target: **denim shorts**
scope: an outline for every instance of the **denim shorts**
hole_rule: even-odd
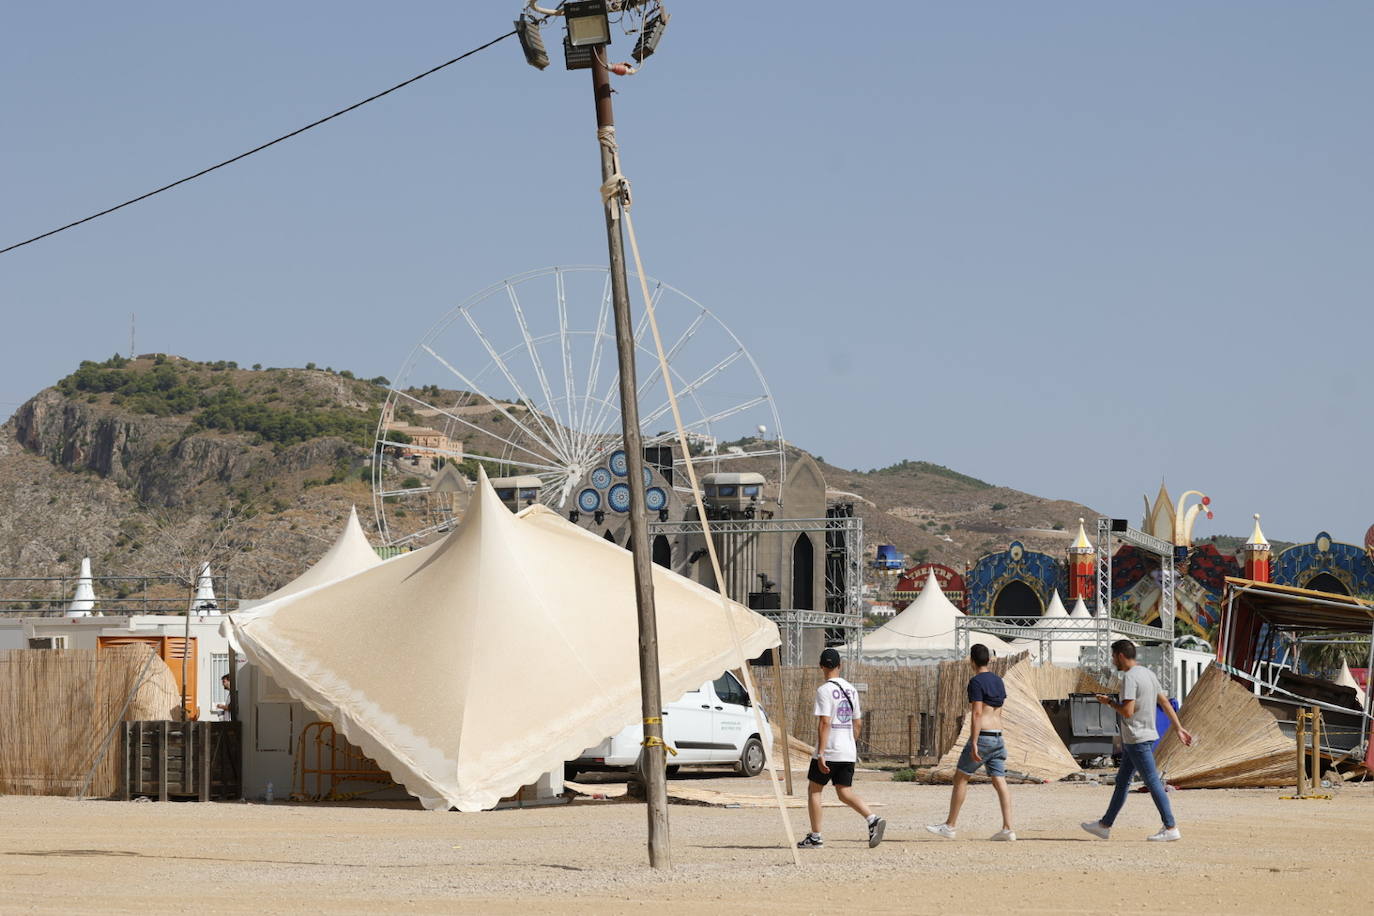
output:
[[[994,736],[979,735],[976,739],[978,752],[982,760],[975,762],[972,757],[973,739],[965,746],[957,764],[957,769],[967,775],[973,776],[980,767],[985,767],[988,777],[1005,777],[1006,748],[1003,739],[1000,735]]]

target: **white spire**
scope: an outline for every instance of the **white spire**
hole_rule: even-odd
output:
[[[1094,547],[1087,535],[1084,525],[1084,518],[1078,518],[1078,532],[1075,540],[1070,549],[1070,553],[1090,553],[1094,551]]]
[[[1073,619],[1079,619],[1090,618],[1091,615],[1087,608],[1083,598],[1079,597],[1075,602],[1069,613],[1069,617]]]
[[[215,616],[219,614],[217,601],[213,586],[213,579],[209,563],[205,563],[201,567],[192,604],[193,610],[202,612],[208,616]]]
[[[90,558],[86,557],[81,562],[78,581],[75,589],[73,598],[65,616],[73,618],[92,616],[96,601],[93,585]]]
[[[1255,522],[1253,531],[1249,539],[1244,546],[1251,550],[1266,550],[1270,549],[1270,545],[1263,533],[1260,527],[1260,514],[1256,513],[1254,515]]]

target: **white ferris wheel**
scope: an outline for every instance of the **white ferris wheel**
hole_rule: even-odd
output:
[[[494,477],[539,478],[538,500],[560,511],[592,510],[590,491],[607,494],[616,506],[616,476],[624,476],[618,373],[608,271],[604,266],[551,267],[514,276],[483,290],[442,317],[421,339],[392,383],[377,430],[373,454],[374,503],[380,533],[389,545],[419,545],[450,529],[459,510],[452,496],[457,475],[472,476],[479,462]],[[775,401],[757,362],[734,333],[710,310],[672,286],[650,279],[648,283],[693,461],[699,470],[757,470],[784,480],[786,468],[784,441]],[[679,453],[671,408],[643,305],[632,301],[641,430],[645,446],[680,470],[688,457]],[[673,489],[686,493],[686,475],[668,474]]]

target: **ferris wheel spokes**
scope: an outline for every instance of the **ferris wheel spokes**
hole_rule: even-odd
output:
[[[512,285],[507,283],[506,288],[526,349],[537,378],[547,411],[553,424],[553,433],[559,438],[564,456],[570,457],[572,453],[572,444],[569,434],[571,428],[569,420],[558,415],[556,403],[539,353],[539,349],[530,333],[524,310]],[[526,405],[533,411],[535,406],[526,398]]]
[[[529,413],[544,432],[546,438],[543,443],[554,454],[558,455],[559,459],[566,461],[568,456],[564,454],[559,454],[558,439],[548,428],[534,403],[500,354],[474,319],[468,309],[464,308],[462,312],[470,328],[486,350],[490,358],[501,372]]]
[[[438,407],[404,391],[393,389],[394,393],[444,416],[477,432],[495,439],[514,449],[518,449],[536,458],[547,461],[557,461],[557,457],[547,454],[542,454],[496,434],[460,416]],[[498,404],[492,404],[516,425],[524,429],[528,435],[528,430]],[[412,450],[429,450],[442,452],[442,450],[410,445],[402,446]],[[462,460],[464,454],[448,452],[448,454]],[[462,379],[461,373],[449,366],[447,367]],[[387,442],[383,444],[399,445],[401,443]],[[440,362],[445,362],[431,351]],[[531,434],[535,441],[540,441]]]

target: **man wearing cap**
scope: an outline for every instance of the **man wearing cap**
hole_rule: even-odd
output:
[[[839,799],[864,817],[867,822],[869,847],[876,847],[882,841],[886,821],[872,813],[851,787],[858,755],[856,742],[861,726],[861,712],[855,687],[839,675],[842,663],[839,653],[831,647],[821,653],[819,664],[826,681],[817,689],[814,708],[818,731],[816,749],[808,773],[808,809],[811,830],[797,845],[801,848],[818,848],[824,845],[821,834],[822,812],[821,793],[826,784],[833,781]]]

